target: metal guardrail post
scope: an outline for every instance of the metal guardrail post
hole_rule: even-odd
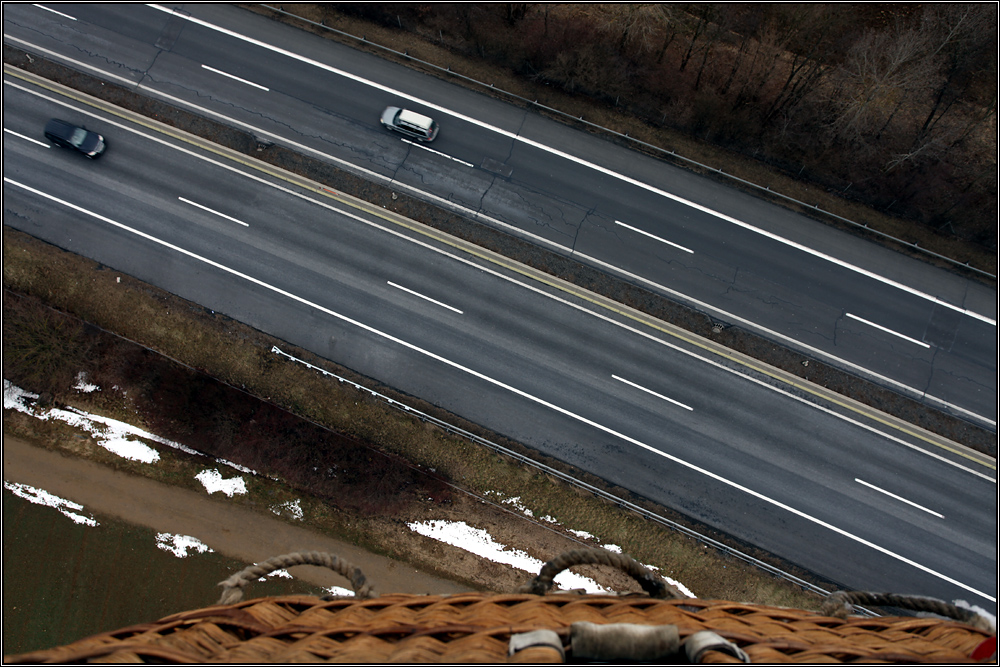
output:
[[[385,401],[390,406],[415,416],[422,421],[429,422],[452,434],[465,438],[474,443],[488,448],[496,453],[504,455],[567,483],[587,491],[598,497],[609,501],[624,509],[630,510],[644,518],[676,531],[770,574],[823,596],[829,596],[830,592],[822,588],[691,529],[569,475],[486,439],[408,406],[371,389],[284,352],[276,346],[271,346],[273,352],[353,387]]]
[[[380,49],[492,91],[500,93],[527,106],[533,106],[586,125],[607,134],[619,137],[658,153],[664,154],[718,174],[749,187],[798,205],[812,208],[819,213],[916,251],[995,280],[997,276],[986,271],[921,247],[917,244],[909,242],[871,228],[867,224],[859,223],[782,194],[767,187],[758,185],[678,154],[674,151],[659,147],[585,120],[581,117],[575,117],[561,111],[506,91],[454,72],[448,67],[444,68],[411,56],[406,52],[399,52],[371,41],[296,15],[274,6],[262,4],[261,7]]]

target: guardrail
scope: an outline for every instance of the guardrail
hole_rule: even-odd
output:
[[[849,225],[866,231],[910,249],[995,280],[997,276],[971,265],[921,247],[917,244],[903,240],[870,227],[866,224],[857,222],[770,189],[770,186],[761,186],[718,169],[701,163],[672,151],[648,143],[630,136],[585,120],[580,116],[575,116],[529,99],[452,71],[449,67],[442,67],[368,40],[365,36],[359,37],[351,34],[299,16],[278,7],[262,4],[261,7],[343,36],[407,59],[447,75],[466,81],[471,84],[502,94],[511,99],[585,125],[605,133],[646,148],[654,152],[666,155],[740,183],[750,188],[801,206]]]
[[[822,588],[669,519],[555,469],[545,465],[517,452],[422,412],[392,398],[284,352],[276,346],[271,346],[273,352],[353,387],[385,402],[390,406],[437,426],[449,433],[465,438],[474,443],[506,456],[615,504],[620,508],[630,510],[645,519],[659,524],[703,543],[774,576],[826,597],[831,593]],[[872,616],[878,616],[873,612],[857,606],[857,610]]]

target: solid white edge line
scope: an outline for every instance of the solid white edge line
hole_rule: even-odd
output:
[[[18,133],[8,129],[4,127],[4,132],[11,134],[19,138],[36,144],[46,148],[50,148],[52,147],[48,144],[27,136]]]
[[[916,503],[889,492],[874,485],[855,477],[856,482],[905,503],[938,517],[944,519],[945,517],[941,514],[931,510]]]
[[[464,314],[462,311],[447,304],[438,301],[417,292],[397,284],[391,281],[387,281],[387,284],[393,287],[425,300],[436,305],[450,310],[459,314]]]
[[[77,109],[82,113],[105,121],[115,126],[218,167],[342,215],[351,219],[476,268],[597,318],[737,376],[878,435],[905,447],[982,478],[995,484],[997,480],[945,457],[884,432],[782,389],[761,381],[756,378],[666,341],[644,330],[637,329],[601,313],[594,311],[550,293],[538,287],[521,282],[500,272],[449,252],[353,213],[313,198],[309,195],[298,192],[174,144],[86,110]],[[6,84],[68,108],[75,108],[67,103],[6,80]],[[587,258],[600,264],[600,260]]]
[[[322,157],[378,179],[440,202],[447,207],[459,209],[470,215],[555,248],[568,254],[580,257],[652,286],[667,293],[715,312],[728,319],[740,322],[822,357],[856,370],[880,381],[893,385],[918,397],[925,398],[951,410],[956,411],[996,428],[996,421],[972,411],[939,398],[836,356],[808,345],[745,319],[700,301],[608,263],[480,213],[387,177],[326,154],[313,148],[284,138],[238,120],[188,102],[144,85],[145,90],[180,104],[243,126],[260,136],[270,136],[287,144]],[[54,57],[72,62],[110,77],[116,78],[135,86],[133,82],[11,36],[4,34],[5,39],[12,39],[47,53]],[[4,81],[10,85],[27,90],[10,82]]]
[[[660,456],[795,515],[933,576],[995,603],[996,598],[867,540],[730,480],[658,449],[526,392],[375,328],[246,274],[136,229],[13,180],[5,176],[5,182],[114,226],[254,284],[268,290],[355,326],[365,331],[488,383],[591,427]]]
[[[693,408],[668,397],[662,395],[649,389],[613,374],[612,378],[640,390],[668,402],[693,412]]]
[[[900,338],[909,342],[923,347],[929,349],[930,345],[921,341],[909,337],[890,329],[852,314],[853,313],[845,313],[845,316],[884,332]]]
[[[616,220],[615,219],[614,223],[637,233],[641,234],[660,242],[672,246],[688,253],[694,254],[694,251],[685,247],[657,236],[650,233]]]
[[[740,323],[781,340],[795,347],[853,369],[870,377],[908,392],[915,397],[928,399],[940,405],[964,414],[995,427],[997,423],[989,418],[951,403],[893,379],[809,345],[734,314],[721,309],[650,280],[575,250],[574,255],[632,279],[639,281],[676,298],[717,314],[722,319]]]
[[[131,87],[138,87],[137,82],[74,59],[59,53],[11,35],[4,33],[3,39],[13,41],[25,45],[55,60],[59,60],[72,63],[76,66],[96,72],[104,77],[119,81]]]
[[[236,76],[218,69],[202,64],[201,67],[212,72],[232,79],[237,81],[269,92],[269,88]]]
[[[918,297],[996,326],[996,320],[949,303],[941,299],[808,247],[701,205],[619,173],[519,135],[417,97],[336,68],[287,50],[160,5],[146,4],[151,8],[161,11],[254,45],[316,67],[351,80],[416,103],[530,146],[672,200],[818,258]]]
[[[78,19],[69,15],[67,15],[40,4],[32,3],[36,7],[45,10],[63,17],[70,20],[77,21]]]
[[[224,214],[202,205],[184,198],[182,197],[178,197],[179,200],[190,205],[231,221],[244,226],[249,227],[248,223],[242,221]]]

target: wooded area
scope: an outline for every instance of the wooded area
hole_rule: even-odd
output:
[[[997,7],[996,3],[856,4],[697,4],[548,4],[521,3],[331,4],[330,10],[435,38],[458,52],[483,59],[539,83],[554,86],[637,116],[652,126],[665,126],[757,159],[847,197],[997,251]]]

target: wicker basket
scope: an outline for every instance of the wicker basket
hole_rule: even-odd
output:
[[[545,592],[564,564],[555,560],[517,594],[470,593],[445,596],[375,595],[358,570],[330,555],[310,553],[351,578],[357,596],[322,599],[310,596],[270,597],[219,605],[172,615],[159,621],[92,636],[66,646],[4,658],[9,663],[150,662],[209,662],[272,663],[313,662],[435,663],[628,661],[689,662],[839,662],[952,663],[995,660],[995,630],[936,617],[860,617],[839,613],[835,616],[793,609],[698,599],[658,599],[659,592],[621,596]],[[290,562],[278,557],[224,581],[224,598],[240,597],[243,584]],[[669,586],[651,584],[654,576],[647,572],[644,586],[670,592]],[[608,563],[609,556],[589,554],[587,562]],[[850,597],[842,595],[836,603],[839,609]]]

